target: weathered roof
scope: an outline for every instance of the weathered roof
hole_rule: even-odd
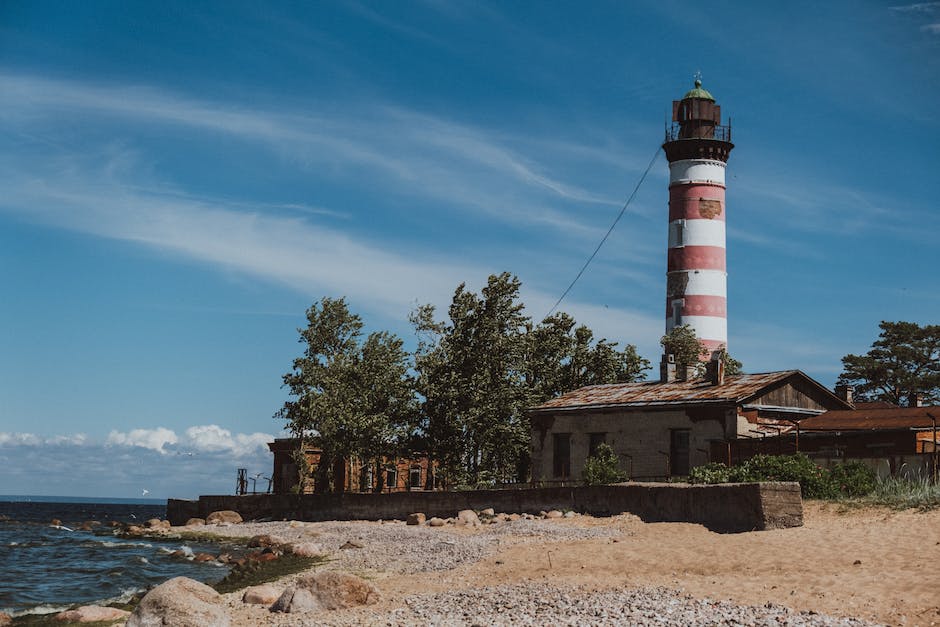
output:
[[[931,428],[935,424],[931,416],[940,422],[940,406],[929,406],[925,407],[900,407],[846,410],[832,410],[817,416],[807,418],[800,422],[800,430],[825,431],[880,430],[922,428]]]
[[[683,96],[683,100],[693,98],[699,98],[714,101],[714,97],[706,90],[702,88],[702,81],[697,79],[695,82],[695,87]]]
[[[618,406],[662,406],[695,404],[740,403],[758,395],[765,390],[793,376],[800,376],[814,383],[812,379],[797,369],[777,372],[733,375],[727,376],[723,384],[716,386],[703,379],[665,383],[658,381],[587,386],[559,396],[531,409],[530,411],[569,410]]]

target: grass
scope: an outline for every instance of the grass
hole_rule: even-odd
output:
[[[860,504],[886,507],[897,510],[910,509],[916,509],[926,511],[940,508],[940,483],[935,483],[925,476],[905,476],[901,477],[889,477],[878,480],[873,492],[866,496],[856,499]]]
[[[288,575],[304,571],[318,564],[326,562],[326,558],[320,557],[302,557],[290,554],[285,554],[275,560],[264,562],[247,561],[244,566],[237,566],[223,579],[211,586],[220,593],[230,593],[252,586],[274,581]]]

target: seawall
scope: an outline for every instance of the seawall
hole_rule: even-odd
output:
[[[202,496],[196,501],[168,499],[167,516],[173,525],[182,525],[190,518],[204,518],[213,511],[235,510],[246,520],[266,518],[275,520],[292,519],[308,521],[404,519],[412,512],[424,512],[427,516],[452,517],[460,510],[492,508],[498,512],[533,513],[550,509],[571,510],[598,516],[631,512],[647,522],[685,522],[701,524],[716,532],[738,532],[802,526],[803,512],[799,483],[766,482],[761,483],[704,485],[665,483],[628,483],[611,485],[447,492],[409,492],[381,494],[342,493],[336,494],[284,495]]]

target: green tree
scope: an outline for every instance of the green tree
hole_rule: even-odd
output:
[[[665,353],[674,355],[677,369],[682,369],[689,365],[696,367],[696,375],[701,377],[704,373],[704,364],[701,360],[710,358],[711,354],[704,344],[697,337],[693,328],[686,324],[674,328],[661,338],[660,342],[663,347]],[[724,371],[726,375],[733,375],[742,373],[743,364],[731,356],[724,348],[721,352],[721,358],[724,364]]]
[[[400,339],[385,332],[371,333],[362,344],[362,322],[358,315],[351,313],[344,299],[324,298],[306,311],[308,326],[299,330],[301,343],[305,345],[303,355],[293,361],[293,370],[283,376],[284,385],[289,388],[291,397],[275,416],[287,420],[287,427],[293,436],[300,440],[300,451],[313,439],[322,452],[317,469],[316,490],[321,492],[330,490],[330,473],[336,461],[355,456],[370,459],[377,456],[397,454],[405,442],[415,411],[408,355]],[[303,491],[307,477],[302,473],[297,489]]]
[[[593,333],[565,313],[558,313],[533,326],[519,299],[520,282],[515,276],[505,273],[491,276],[479,296],[460,284],[454,294],[446,321],[437,321],[432,305],[419,306],[410,316],[419,338],[415,359],[418,392],[422,398],[423,430],[429,454],[440,463],[442,478],[452,485],[523,479],[528,471],[529,427],[526,408],[582,385],[637,380],[648,365],[631,345],[618,352],[615,344],[605,340],[593,341]]]
[[[625,481],[629,478],[620,468],[618,457],[608,443],[602,443],[597,448],[595,453],[586,459],[582,475],[586,485],[603,485]]]
[[[909,405],[915,395],[925,402],[938,402],[940,398],[940,325],[920,325],[910,322],[894,322],[882,321],[879,326],[881,330],[879,337],[865,355],[846,354],[842,360],[844,370],[837,383],[855,386],[857,400],[864,401],[885,401],[901,405]]]
[[[693,328],[687,324],[675,327],[662,337],[660,341],[665,353],[674,355],[677,371],[693,365],[698,369],[702,364],[701,359],[709,357],[709,351],[698,338]]]

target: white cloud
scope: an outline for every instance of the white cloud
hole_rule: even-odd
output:
[[[922,26],[921,29],[923,31],[928,32],[932,34],[936,34],[940,35],[940,23],[933,23]]]
[[[232,434],[230,430],[214,425],[195,426],[188,428],[185,433],[187,438],[183,445],[188,446],[198,451],[221,452],[226,452],[239,457],[254,453],[260,450],[267,451],[267,443],[273,441],[273,435],[258,432],[250,434]]]
[[[174,445],[179,441],[175,432],[162,426],[154,429],[134,429],[126,433],[112,430],[107,437],[106,444],[114,446],[126,446],[146,448],[165,455],[170,452],[166,447],[170,445]]]
[[[42,439],[35,435],[30,433],[18,433],[0,432],[0,446],[17,446],[21,445],[26,446],[35,446],[42,443]]]

